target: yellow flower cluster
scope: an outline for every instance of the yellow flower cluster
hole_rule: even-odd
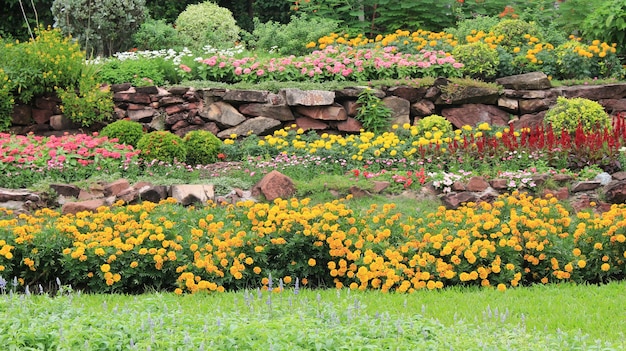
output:
[[[433,50],[441,45],[446,44],[452,47],[456,46],[458,42],[451,33],[439,32],[433,32],[420,29],[413,32],[406,30],[396,30],[395,32],[385,35],[378,34],[374,39],[369,39],[360,34],[352,38],[347,34],[340,35],[336,33],[332,33],[319,39],[317,43],[313,42],[308,43],[306,47],[323,49],[329,45],[338,44],[353,47],[366,46],[364,45],[373,44],[377,47],[396,46],[410,46],[418,51],[424,49],[429,50]]]
[[[573,216],[554,198],[534,198],[523,193],[514,192],[491,203],[470,203],[453,211],[440,206],[437,211],[414,217],[398,212],[394,204],[373,205],[366,211],[354,212],[344,200],[312,205],[308,199],[278,199],[270,203],[241,202],[234,205],[209,204],[203,208],[183,208],[169,201],[100,209],[95,213],[82,212],[75,215],[63,215],[47,210],[13,219],[2,219],[7,237],[0,240],[0,263],[12,267],[29,281],[38,273],[37,262],[43,260],[44,244],[58,240],[64,269],[69,271],[55,273],[73,277],[72,284],[78,288],[131,290],[156,281],[180,294],[185,292],[216,291],[262,285],[264,290],[271,287],[270,274],[288,284],[294,283],[293,276],[351,289],[411,292],[421,289],[437,289],[454,285],[475,285],[503,290],[522,284],[568,281],[597,282],[622,276],[626,269],[626,206],[615,206],[601,215],[581,211]],[[16,251],[22,259],[13,263]],[[274,291],[281,291],[274,280]]]

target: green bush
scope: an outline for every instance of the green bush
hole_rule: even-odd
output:
[[[569,99],[562,97],[558,97],[556,105],[551,108],[545,115],[545,121],[550,124],[555,132],[559,133],[563,130],[573,133],[580,124],[585,132],[590,132],[599,128],[611,128],[611,118],[600,104],[591,100],[583,98],[575,98]]]
[[[212,163],[215,163],[222,144],[221,140],[211,132],[202,130],[196,130],[188,133],[184,136],[183,141],[187,152],[186,155],[186,162],[191,165],[204,165]]]
[[[98,55],[111,55],[119,51],[125,51],[132,46],[132,35],[146,18],[146,9],[145,0],[101,0],[97,1],[87,0],[54,0],[51,9],[57,26],[62,30],[65,35],[72,35],[89,54]]]
[[[140,149],[140,157],[147,161],[157,160],[169,163],[177,162],[185,162],[186,158],[186,150],[182,138],[172,133],[165,131],[156,131],[143,135],[139,140],[137,144],[137,148]]]
[[[194,48],[201,48],[207,45],[217,48],[224,48],[233,47],[236,41],[238,41],[241,29],[237,25],[230,10],[219,6],[209,1],[203,3],[190,5],[179,15],[176,21],[176,28],[184,44]]]
[[[498,51],[487,44],[482,42],[476,42],[472,43],[459,45],[454,48],[451,55],[459,62],[463,63],[464,67],[460,68],[464,75],[476,79],[489,80],[495,78],[499,64],[499,58]]]
[[[457,23],[456,27],[450,28],[445,29],[445,32],[449,33],[455,36],[461,44],[467,43],[466,36],[472,35],[473,31],[477,32],[482,31],[486,33],[490,31],[492,27],[499,23],[500,19],[496,17],[486,16],[479,16],[474,18],[463,20]]]
[[[13,108],[14,102],[14,98],[12,94],[13,84],[7,75],[1,67],[0,69],[0,131],[4,131],[11,126],[11,116]]]
[[[623,45],[626,45],[626,3],[622,0],[606,0],[590,14],[586,17],[582,24],[582,32],[585,37],[598,39],[608,43],[616,43],[620,54],[626,54],[626,50]]]
[[[516,47],[521,47],[527,43],[527,39],[523,37],[527,34],[533,37],[541,38],[541,31],[535,24],[518,19],[506,19],[501,21],[490,29],[496,37],[502,37],[498,44],[508,50],[512,50]]]
[[[0,47],[0,66],[8,76],[9,80],[13,83],[13,96],[20,102],[29,103],[33,97],[54,92],[56,87],[65,88],[76,84],[81,74],[85,60],[85,56],[78,45],[71,38],[62,36],[61,30],[37,28],[35,40],[18,43],[8,43]]]
[[[253,47],[256,49],[268,51],[275,49],[279,53],[285,55],[305,55],[309,50],[305,47],[307,43],[316,41],[320,38],[336,30],[338,26],[338,22],[334,20],[318,17],[309,17],[304,14],[300,16],[292,16],[291,21],[287,24],[282,24],[271,21],[262,24],[258,19],[254,18],[254,29],[251,40],[248,43],[248,47]]]
[[[419,120],[416,124],[420,133],[441,131],[442,133],[446,134],[452,131],[453,127],[452,123],[448,121],[445,117],[438,115],[430,115]]]
[[[141,50],[150,50],[173,49],[182,48],[177,30],[170,24],[169,24],[164,20],[147,19],[144,23],[143,22],[136,33],[132,36],[134,48]]]
[[[113,93],[107,88],[103,88],[96,78],[95,71],[95,67],[91,65],[84,65],[80,80],[74,85],[63,88],[58,87],[55,91],[58,96],[61,100],[61,109],[64,115],[72,121],[86,127],[93,125],[94,123],[106,121],[112,116],[114,110]]]
[[[161,86],[168,82],[173,83],[166,78],[166,65],[173,66],[170,62],[169,65],[164,58],[160,57],[150,58],[136,58],[120,60],[116,59],[108,60],[101,64],[98,71],[98,78],[101,82],[111,84],[131,83],[134,87],[141,86],[152,85]]]
[[[136,147],[139,140],[144,134],[144,132],[142,124],[134,121],[126,120],[119,120],[105,126],[101,131],[99,135],[105,136],[109,138],[116,138],[121,143],[129,145]]]

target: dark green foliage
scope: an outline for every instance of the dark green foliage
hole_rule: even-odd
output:
[[[456,60],[464,64],[464,68],[461,68],[462,72],[468,77],[484,80],[489,80],[495,78],[499,64],[498,50],[491,48],[488,44],[481,42],[474,42],[474,43],[458,45],[453,49],[452,54]]]
[[[132,35],[134,49],[135,48],[142,50],[181,49],[182,47],[176,29],[170,24],[163,20],[148,19],[142,24],[137,32]]]
[[[362,123],[364,130],[379,134],[388,130],[390,126],[390,118],[393,112],[389,108],[385,106],[381,99],[377,97],[372,89],[366,88],[359,95],[357,101],[359,105],[356,117],[355,118]]]
[[[222,141],[209,131],[199,130],[188,132],[184,137],[183,140],[187,153],[186,154],[186,163],[192,165],[204,165],[217,162],[217,156],[221,147]]]
[[[124,144],[131,145],[136,148],[139,140],[144,134],[144,132],[142,124],[134,121],[126,120],[119,120],[105,126],[101,131],[99,135],[104,136],[111,138],[117,138],[119,142]]]
[[[265,23],[261,23],[258,18],[254,18],[254,30],[248,43],[248,47],[252,47],[256,49],[268,51],[274,48],[278,53],[286,55],[305,55],[308,51],[306,44],[335,31],[338,26],[338,22],[334,20],[317,17],[310,17],[305,14],[298,16],[293,16],[288,24],[282,24],[271,21]]]
[[[534,24],[518,19],[506,19],[501,21],[491,29],[496,37],[502,35],[503,39],[498,44],[510,50],[514,48],[523,46],[527,41],[524,37],[524,35],[528,34],[534,37],[541,37],[541,33],[538,27]]]
[[[144,135],[140,138],[137,144],[137,148],[141,150],[140,157],[149,162],[149,161],[156,160],[168,163],[172,163],[176,161],[181,162],[185,162],[186,158],[186,150],[182,138],[172,133],[165,131],[155,131]]]
[[[588,16],[587,16],[582,24],[582,31],[584,36],[600,40],[609,43],[617,43],[618,54],[626,54],[626,48],[623,47],[626,45],[626,2],[622,0],[606,0]]]
[[[65,35],[71,35],[79,42],[81,46],[88,54],[99,55],[111,55],[120,51],[125,51],[131,48],[132,42],[131,36],[139,27],[146,17],[145,0],[101,0],[97,1],[87,0],[55,0],[52,5],[52,12],[54,16],[56,25],[62,30]]]
[[[25,21],[20,4],[20,0],[3,0],[0,4],[1,11],[0,12],[0,37],[17,39],[24,42],[30,38],[29,27],[32,32],[39,25],[46,27],[54,23],[54,19],[50,9],[52,5],[53,0],[43,0],[21,1],[28,22]]]

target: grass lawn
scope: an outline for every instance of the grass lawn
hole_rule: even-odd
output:
[[[296,295],[292,289],[277,293],[254,291],[214,294],[177,295],[158,293],[135,295],[79,294],[75,292],[54,297],[35,295],[0,294],[0,342],[5,350],[55,349],[64,350],[256,350],[260,349],[279,350],[590,350],[626,350],[623,327],[626,322],[626,306],[622,302],[626,294],[626,282],[598,286],[577,286],[569,284],[518,288],[500,292],[494,289],[476,289],[458,288],[435,291],[421,290],[412,295],[327,289],[323,290],[300,289]]]

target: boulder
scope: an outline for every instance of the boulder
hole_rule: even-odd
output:
[[[550,89],[551,85],[550,81],[545,73],[541,72],[531,72],[528,73],[510,76],[496,79],[496,83],[501,85],[508,89],[523,90],[535,90]]]
[[[296,106],[296,112],[303,116],[318,120],[333,121],[342,121],[348,118],[346,111],[340,104],[336,104],[329,106]]]
[[[396,86],[388,89],[388,93],[393,96],[395,96],[407,100],[411,103],[414,103],[421,99],[425,96],[427,88],[425,87],[420,87],[400,86]]]
[[[261,116],[275,119],[281,121],[293,121],[295,118],[290,108],[286,105],[277,105],[265,103],[250,103],[239,106],[239,112],[243,114],[256,117]]]
[[[390,109],[391,109],[392,113],[390,120],[392,125],[395,124],[400,126],[406,123],[410,123],[410,103],[408,100],[394,96],[388,96],[382,100],[383,104]]]
[[[607,202],[615,204],[621,204],[626,202],[626,180],[620,180],[609,185],[605,189],[605,197]]]
[[[477,103],[482,104],[496,104],[500,94],[498,90],[493,88],[473,86],[457,86],[453,93],[445,93],[439,96],[435,103],[439,105],[444,104],[452,105],[467,104],[473,104]]]
[[[220,126],[228,128],[236,126],[242,123],[246,120],[246,117],[244,116],[231,105],[221,101],[209,105],[203,109],[198,111],[200,116],[216,123]]]
[[[286,199],[292,197],[295,193],[295,186],[293,182],[290,178],[275,170],[273,170],[262,178],[252,189],[251,194],[256,197],[260,195],[263,195],[267,201],[272,201],[277,198]]]
[[[15,125],[25,126],[30,124],[32,120],[32,107],[28,105],[17,104],[14,105],[11,117],[12,124]]]
[[[286,101],[289,106],[316,106],[331,105],[334,103],[335,95],[334,91],[311,90],[303,91],[299,89],[291,88],[286,89],[282,89],[281,91],[285,96]]]
[[[234,127],[223,130],[217,134],[218,137],[223,139],[228,138],[231,134],[235,134],[239,136],[244,136],[250,133],[255,134],[261,136],[269,134],[276,130],[281,126],[281,122],[275,119],[264,117],[254,117],[256,118],[247,119],[240,124]]]
[[[207,184],[185,184],[181,185],[172,185],[170,189],[171,193],[171,197],[175,199],[180,203],[185,206],[193,204],[200,204],[204,205],[210,200],[214,200],[214,189],[213,185]]]
[[[439,198],[447,209],[456,209],[460,206],[465,203],[474,202],[478,199],[475,193],[469,192],[461,192],[457,193],[453,193],[445,194]]]
[[[239,102],[250,103],[254,102],[261,103],[265,103],[267,100],[269,92],[268,91],[254,90],[227,90],[222,98],[225,101]]]
[[[306,131],[311,130],[324,130],[329,128],[328,124],[320,120],[313,119],[309,117],[297,117],[295,120],[295,125],[296,123],[297,127],[302,129]]]
[[[446,117],[455,127],[460,128],[466,125],[475,126],[481,123],[486,122],[491,125],[500,126],[507,126],[509,121],[509,114],[492,105],[474,104],[466,104],[459,107],[444,108],[441,113],[443,117]]]
[[[424,117],[429,116],[433,114],[435,114],[435,105],[432,101],[424,99],[411,104],[411,113],[420,117]]]

